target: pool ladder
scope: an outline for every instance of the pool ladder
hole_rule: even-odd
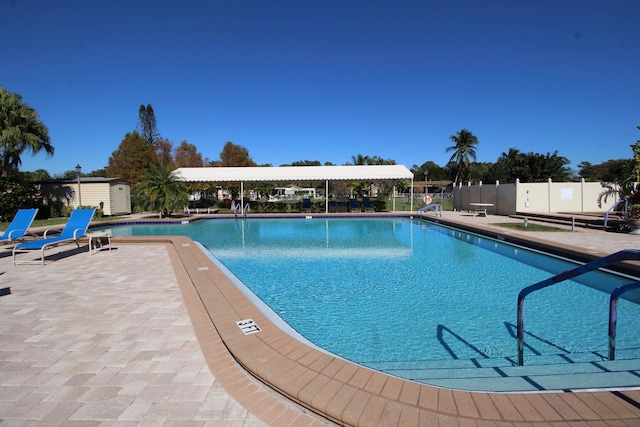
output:
[[[517,318],[518,365],[523,367],[524,363],[524,303],[526,296],[533,292],[552,285],[607,266],[620,261],[631,260],[640,260],[640,250],[630,249],[626,249],[598,259],[571,270],[568,270],[555,276],[527,287],[521,290],[518,297]],[[615,288],[610,294],[608,335],[609,337],[609,360],[615,360],[615,348],[617,315],[617,305],[619,297],[623,294],[631,290],[640,288],[640,280],[632,283]]]
[[[239,203],[235,205],[233,205],[233,212],[236,218],[239,212],[244,215],[245,219],[246,218],[246,214],[250,211],[250,204],[248,203],[247,202],[242,211],[241,210],[241,204]]]

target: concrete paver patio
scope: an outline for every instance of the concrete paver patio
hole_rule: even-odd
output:
[[[0,334],[0,425],[142,425],[262,426],[266,425],[229,395],[209,369],[197,340],[165,244],[151,245],[119,245],[117,249],[88,256],[86,246],[76,251],[69,245],[49,252],[67,255],[42,267],[38,265],[11,265],[10,251],[0,252],[0,288],[9,288],[11,293],[0,297],[0,316],[2,323]]]

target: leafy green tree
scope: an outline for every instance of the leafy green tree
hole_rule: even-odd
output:
[[[611,159],[599,164],[592,164],[589,162],[581,162],[578,166],[578,175],[586,181],[594,182],[599,181],[614,183],[620,183],[626,180],[631,176],[635,174],[635,180],[640,181],[637,168],[640,167],[640,139],[633,145],[631,145],[634,157],[633,159]],[[640,129],[640,125],[636,128]]]
[[[472,182],[477,183],[480,181],[488,183],[492,180],[490,178],[492,169],[494,166],[494,164],[490,162],[473,162],[469,165],[468,174],[469,180]]]
[[[108,161],[107,172],[107,176],[127,180],[134,186],[140,182],[143,176],[150,167],[155,164],[156,157],[154,151],[138,133],[135,131],[131,133],[127,133],[117,150],[113,152]]]
[[[621,200],[626,200],[629,204],[628,210],[633,218],[637,217],[640,210],[640,139],[636,143],[630,146],[633,153],[633,157],[620,172],[616,180],[612,180],[608,182],[602,182],[604,189],[598,196],[597,202],[600,207],[602,202],[606,202],[609,197],[617,196]],[[640,126],[636,127],[640,130]]]
[[[58,173],[54,175],[54,179],[76,179],[77,175],[75,169],[73,170],[67,170],[62,173]],[[81,173],[80,176],[84,176],[86,175]]]
[[[178,168],[183,167],[202,167],[206,164],[201,153],[199,153],[196,146],[189,143],[185,140],[174,150],[174,167]],[[216,187],[212,183],[199,182],[195,183],[187,183],[187,189],[190,194],[194,194],[199,192],[212,193],[216,191]]]
[[[378,156],[371,156],[359,154],[352,156],[351,161],[346,164],[353,165],[395,165],[397,161],[390,159],[385,159]]]
[[[159,212],[161,216],[169,216],[174,210],[178,210],[188,205],[188,199],[187,188],[184,182],[177,179],[170,169],[165,165],[160,166],[152,166],[142,178],[141,182],[136,186],[134,191],[138,202],[143,209]]]
[[[396,164],[395,160],[388,159],[384,159],[379,156],[371,156],[358,154],[352,156],[351,161],[346,164],[351,165],[392,165]],[[353,182],[350,186],[356,195],[362,195],[370,193],[372,187],[374,183],[370,181],[361,181],[359,182]],[[387,195],[385,193],[388,187],[388,183],[378,182],[379,195]]]
[[[451,181],[453,182],[456,176],[458,168],[458,165],[453,161],[449,161],[443,168],[445,172],[446,178],[446,179]]]
[[[362,196],[369,193],[373,182],[367,181],[362,181],[358,182],[353,182],[349,185],[354,193],[359,196]],[[372,164],[372,158],[367,155],[358,154],[352,156],[351,160],[352,161],[346,164],[355,165],[367,165]],[[333,184],[334,192],[337,187],[338,183]]]
[[[51,176],[47,170],[43,169],[38,169],[36,170],[31,172],[25,171],[27,172],[22,172],[22,176],[23,176],[25,181],[28,182],[32,182],[44,180],[51,179]],[[103,176],[105,175],[100,175]]]
[[[322,165],[320,161],[314,160],[302,160],[298,161],[295,161],[291,163],[291,166],[320,166]]]
[[[515,148],[510,148],[507,152],[503,152],[494,165],[491,175],[492,181],[499,181],[503,183],[515,182],[516,178],[522,180],[528,174],[526,168],[527,170],[525,155]]]
[[[640,140],[637,140],[635,144],[631,145],[631,146],[633,153],[633,159],[635,163],[634,168],[634,178],[635,182],[640,182]],[[640,126],[637,126],[637,129],[640,130]]]
[[[203,167],[205,163],[201,153],[199,153],[196,146],[189,143],[186,140],[181,142],[181,143],[175,150],[174,158],[176,167]]]
[[[359,154],[352,156],[351,162],[347,164],[356,165],[366,165],[370,164],[371,158],[368,156],[363,156],[362,154]]]
[[[529,167],[529,176],[530,182],[542,182],[551,179],[559,182],[573,180],[573,174],[571,169],[566,166],[570,163],[568,159],[562,156],[559,156],[556,150],[552,154],[528,153],[527,163]]]
[[[21,157],[26,150],[35,155],[43,151],[49,157],[54,155],[54,148],[50,143],[50,139],[47,127],[40,120],[37,111],[24,102],[19,94],[8,92],[5,88],[0,86],[0,176],[6,177],[11,173],[17,171],[22,162]]]
[[[220,154],[220,160],[210,161],[209,166],[216,167],[256,167],[257,165],[250,156],[248,149],[240,145],[235,144],[230,141],[228,141],[224,146]],[[234,200],[240,193],[240,186],[236,184],[228,184],[224,186],[230,193]]]
[[[503,152],[501,156],[494,165],[493,169],[489,175],[493,180],[497,180],[504,183],[511,182],[515,182],[517,178],[522,182],[543,182],[549,179],[559,182],[573,180],[573,174],[571,169],[567,167],[569,160],[564,157],[558,155],[557,151],[552,154],[547,153],[546,155],[531,152],[525,154],[512,147],[507,153]]]
[[[372,156],[374,157],[370,157],[368,165],[395,165],[396,161],[392,159],[386,159],[382,158],[379,156]]]
[[[40,196],[37,187],[30,182],[21,174],[15,174],[10,177],[4,178],[0,180],[0,222],[9,221],[12,219],[20,208],[34,208],[38,206],[40,201]]]
[[[267,196],[271,194],[275,190],[276,186],[274,183],[270,182],[257,182],[253,187],[257,194],[261,197]]]
[[[90,177],[107,177],[106,168],[100,168],[102,169],[97,169],[90,172],[86,174],[82,174],[85,176]]]
[[[233,167],[254,167],[257,165],[250,156],[248,149],[240,145],[235,144],[230,141],[228,141],[224,146],[220,154],[220,158],[219,162],[212,162],[214,166]]]
[[[162,139],[155,140],[154,151],[155,157],[154,164],[158,166],[163,165],[168,165],[171,169],[175,168],[175,162],[172,154],[174,150],[172,142],[166,139]]]
[[[150,146],[154,146],[156,142],[160,137],[160,135],[157,129],[157,123],[154,111],[150,103],[145,107],[144,105],[140,105],[139,110],[139,119],[137,129],[146,142]]]
[[[463,167],[468,168],[471,160],[475,161],[477,156],[476,155],[475,147],[479,144],[478,138],[469,131],[463,128],[460,132],[459,130],[456,135],[451,135],[450,140],[455,144],[452,146],[447,148],[446,153],[454,151],[449,161],[450,162],[454,162],[457,166],[457,171],[454,180],[454,186],[456,185],[463,171]]]
[[[446,173],[445,169],[441,167],[432,161],[428,161],[419,166],[414,164],[411,169],[414,174],[414,180],[419,181],[428,180],[433,181],[446,180]]]

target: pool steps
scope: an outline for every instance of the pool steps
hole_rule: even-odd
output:
[[[597,388],[640,387],[640,373],[637,362],[639,350],[620,351],[620,357],[636,357],[636,361],[632,359],[604,360],[594,360],[594,353],[569,353],[527,357],[527,366],[517,366],[513,358],[480,358],[463,360],[443,361],[391,362],[367,363],[368,366],[392,375],[430,385],[455,389],[498,392],[538,392],[546,390],[557,390],[560,383],[563,390],[583,390]]]

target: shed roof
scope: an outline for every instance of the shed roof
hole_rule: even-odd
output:
[[[96,177],[80,177],[80,184],[103,183],[109,183],[120,182],[129,183],[126,180],[118,178]],[[78,178],[63,178],[59,179],[47,179],[36,181],[34,183],[41,184],[75,184],[78,182]]]
[[[178,179],[189,182],[245,182],[268,181],[315,181],[338,180],[382,180],[413,179],[413,173],[403,165],[356,165],[354,166],[292,166],[270,167],[210,167],[188,168],[178,168],[174,172]]]

